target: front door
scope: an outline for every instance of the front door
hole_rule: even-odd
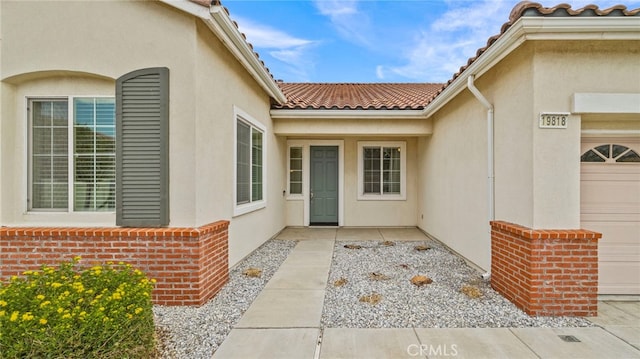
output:
[[[338,146],[310,146],[310,153],[310,225],[338,225]]]

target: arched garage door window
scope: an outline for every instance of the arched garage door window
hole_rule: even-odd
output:
[[[599,145],[585,152],[581,157],[581,162],[589,162],[602,163],[607,162],[611,163],[618,162],[616,163],[631,162],[640,162],[640,155],[633,150],[625,146],[616,144],[602,144],[604,145]]]

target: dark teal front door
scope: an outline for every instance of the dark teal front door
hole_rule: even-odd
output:
[[[310,152],[310,225],[338,225],[338,146],[311,146]]]

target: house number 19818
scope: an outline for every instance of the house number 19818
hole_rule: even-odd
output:
[[[539,120],[539,128],[567,128],[567,125],[569,113],[541,113]]]

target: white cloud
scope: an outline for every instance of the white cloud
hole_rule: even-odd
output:
[[[422,33],[420,38],[406,55],[407,64],[399,67],[385,66],[379,67],[378,74],[378,78],[383,79],[388,73],[401,77],[413,80],[429,82],[443,82],[449,79],[462,65],[466,63],[468,57],[464,53],[464,49],[469,47],[467,42],[454,43],[445,41],[432,42],[429,33]]]
[[[484,0],[476,2],[449,1],[449,10],[427,28],[414,35],[414,42],[404,51],[405,64],[401,66],[385,66],[385,72],[392,73],[398,76],[418,81],[441,82],[446,81],[466,63],[468,58],[474,56],[478,48],[485,46],[487,39],[491,36],[499,32],[501,24],[507,21],[512,4],[505,1],[491,0]]]
[[[499,33],[502,24],[508,21],[509,14],[518,0],[484,0],[473,2],[454,0],[445,1],[450,8],[438,19],[430,25],[426,25],[414,34],[414,41],[407,47],[403,53],[405,64],[400,66],[379,65],[376,72],[379,79],[383,79],[391,74],[415,81],[446,82],[457,72],[461,66],[466,65],[468,59],[475,56],[477,49],[486,46],[488,38]],[[592,2],[592,0],[567,1],[575,10]],[[603,0],[598,2],[601,9],[616,5],[618,1]],[[640,3],[640,0],[627,0],[627,7],[632,8],[629,4]],[[543,3],[544,6],[556,6],[557,1],[550,4]]]
[[[256,23],[244,18],[236,18],[240,31],[246,35],[247,41],[253,45],[256,49],[265,49],[268,54],[275,59],[281,62],[281,64],[275,64],[283,67],[279,72],[281,76],[291,74],[303,81],[309,77],[309,72],[313,71],[314,65],[311,50],[315,46],[320,42],[317,41],[299,38],[288,34],[278,29]]]
[[[320,14],[328,17],[339,35],[347,41],[363,46],[372,46],[369,37],[371,33],[371,22],[368,16],[358,9],[358,1],[350,0],[314,0],[314,3]]]
[[[256,23],[244,18],[236,18],[240,31],[246,35],[248,42],[249,42],[256,47],[265,48],[285,48],[298,47],[312,44],[314,41],[294,37],[280,30]]]
[[[339,16],[355,14],[357,13],[357,1],[333,0],[317,0],[315,2],[316,6],[322,15],[331,16]]]

